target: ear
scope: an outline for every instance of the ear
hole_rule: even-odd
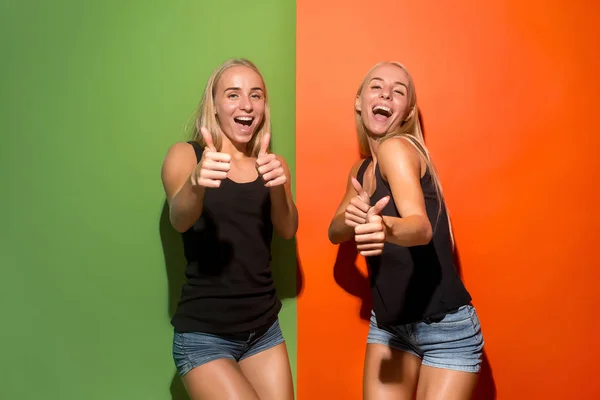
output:
[[[355,110],[359,112],[360,114],[361,110],[362,112],[360,102],[360,98],[361,97],[357,96],[355,102]]]

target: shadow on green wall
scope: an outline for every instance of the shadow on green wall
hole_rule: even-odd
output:
[[[186,263],[184,257],[181,236],[171,225],[169,219],[169,210],[166,200],[163,204],[159,225],[160,234],[164,256],[168,285],[168,311],[169,321],[174,315],[179,299],[182,286],[185,280],[185,267]],[[279,299],[294,298],[298,295],[302,288],[303,281],[296,255],[296,239],[286,240],[274,235],[272,250],[272,269]],[[179,377],[175,371],[170,388],[172,400],[190,400]]]

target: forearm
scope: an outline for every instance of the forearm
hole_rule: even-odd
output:
[[[184,185],[172,199],[170,203],[170,212],[169,214],[171,223],[176,230],[180,232],[185,232],[199,219],[202,213],[204,193],[205,193],[205,188],[201,186],[192,186],[191,182],[188,179]]]
[[[404,218],[400,218],[385,216],[383,216],[383,222],[386,234],[386,241],[400,246],[407,247],[425,245],[431,241],[432,235],[432,229],[428,219],[421,216],[415,215]]]
[[[275,231],[281,236],[286,239],[290,239],[296,234],[298,226],[298,213],[290,191],[286,189],[284,185],[281,185],[270,188],[271,208],[271,217]]]
[[[354,236],[354,229],[345,223],[345,216],[343,211],[334,217],[329,227],[328,231],[328,235],[329,239],[332,244],[339,244],[351,240]]]

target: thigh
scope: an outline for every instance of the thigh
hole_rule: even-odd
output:
[[[366,351],[363,376],[363,400],[412,400],[417,383],[421,364],[421,359],[413,354],[403,351],[394,349],[386,345],[374,343],[368,343]]]
[[[424,365],[421,368],[417,393],[417,400],[467,400],[471,399],[477,383],[478,374],[442,368],[437,368]]]
[[[432,323],[420,323],[415,325],[415,335],[418,345],[423,353],[423,365],[421,369],[416,399],[421,400],[448,399],[466,400],[471,398],[476,385],[481,362],[483,346],[484,344],[480,326],[474,307],[470,306],[462,306],[457,312],[446,315],[441,321]]]
[[[290,363],[287,350],[278,320],[276,320],[268,329],[266,332],[252,341],[249,348],[240,359],[239,364],[244,374],[257,392],[262,400],[292,400],[294,395]]]
[[[260,400],[256,392],[244,375],[240,367],[234,360],[222,358],[208,362],[192,369],[183,377],[183,381],[191,400]]]
[[[241,369],[261,400],[293,400],[294,394],[290,364],[285,343],[280,344],[245,358],[239,362]]]
[[[411,400],[416,388],[421,361],[419,354],[411,342],[409,329],[405,326],[396,327],[393,333],[378,326],[375,314],[372,313],[370,322],[364,366],[363,379],[363,399],[368,400],[382,400],[389,399],[400,400],[404,399]]]

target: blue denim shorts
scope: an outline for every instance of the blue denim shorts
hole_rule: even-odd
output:
[[[480,369],[484,342],[480,325],[475,308],[469,304],[459,308],[456,312],[448,313],[440,320],[436,322],[420,322],[388,327],[389,326],[378,326],[374,312],[372,313],[367,343],[382,344],[394,349],[410,353],[420,358],[423,365],[466,372],[478,373]]]
[[[239,361],[266,350],[284,342],[278,319],[269,328],[251,332],[247,335],[247,339],[229,338],[225,336],[199,332],[185,333],[175,332],[173,342],[173,356],[179,376],[183,376],[194,368],[214,360],[225,358]]]

